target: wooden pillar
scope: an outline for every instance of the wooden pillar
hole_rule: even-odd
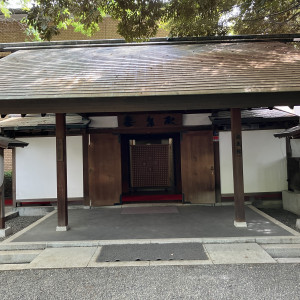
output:
[[[0,229],[5,229],[5,211],[4,186],[4,149],[2,148],[0,148]]]
[[[57,171],[57,201],[58,225],[56,229],[58,231],[68,231],[68,218],[67,195],[67,173],[66,150],[66,125],[65,114],[57,113],[56,116],[56,149]]]
[[[238,108],[231,108],[231,123],[232,145],[232,150],[233,170],[234,192],[235,214],[235,218],[234,223],[236,227],[246,227],[245,217],[244,196],[243,166],[242,143],[241,117],[241,110]]]
[[[89,169],[88,156],[89,138],[89,134],[86,133],[86,130],[82,135],[82,144],[83,164],[83,186],[84,204],[85,206],[89,206],[90,205],[89,188]]]

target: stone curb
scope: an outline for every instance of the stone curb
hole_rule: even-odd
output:
[[[154,243],[158,244],[177,243],[190,243],[213,244],[221,244],[244,243],[256,243],[260,245],[267,244],[300,244],[300,237],[280,236],[276,237],[251,237],[247,238],[243,237],[239,238],[236,237],[232,238],[201,238],[179,239],[143,239],[121,240],[102,240],[80,241],[44,242],[46,243],[36,242],[37,243],[29,242],[31,243],[21,242],[0,243],[0,251],[15,250],[37,250],[49,248],[81,247],[95,247],[109,245],[139,244],[149,244]]]

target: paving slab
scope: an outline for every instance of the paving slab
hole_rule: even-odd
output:
[[[300,244],[264,244],[266,245],[262,245],[262,248],[269,254],[274,258],[299,258],[300,260]]]
[[[279,263],[284,263],[284,264],[288,263],[295,264],[300,264],[300,258],[276,258],[275,260]]]
[[[10,251],[0,251],[0,264],[21,264],[30,263],[36,256],[40,254],[42,250],[30,250],[14,251],[8,250]]]
[[[86,267],[90,261],[94,254],[97,248],[95,247],[71,247],[69,248],[48,248],[41,252],[29,265],[30,268],[71,268]]]
[[[239,243],[240,244],[208,244],[204,245],[208,255],[214,264],[235,264],[256,263],[275,263],[276,261],[265,251],[256,243],[247,243],[243,244]]]

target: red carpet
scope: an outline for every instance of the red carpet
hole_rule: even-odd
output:
[[[12,199],[5,199],[5,205],[8,206],[12,206],[13,202]]]
[[[180,194],[167,194],[163,195],[138,195],[126,196],[122,196],[122,201],[123,203],[134,202],[150,202],[177,201],[182,201],[182,195]]]

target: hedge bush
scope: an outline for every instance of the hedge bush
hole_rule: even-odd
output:
[[[4,172],[4,180],[5,198],[12,198],[12,171],[8,171]]]

